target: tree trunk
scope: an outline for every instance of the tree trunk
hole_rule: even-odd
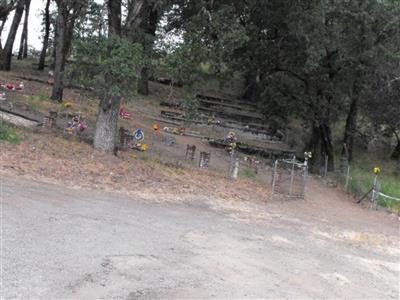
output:
[[[332,133],[329,125],[328,124],[324,124],[322,125],[321,126],[321,130],[322,136],[321,136],[324,146],[325,154],[327,155],[328,161],[328,171],[332,171],[331,172],[335,170],[334,157],[334,150],[332,142]]]
[[[46,6],[45,9],[45,34],[43,40],[43,44],[42,48],[38,65],[38,70],[44,70],[46,57],[49,39],[50,33],[50,24],[51,26],[50,19],[50,4],[51,0],[47,0]]]
[[[332,142],[331,130],[329,125],[324,123],[320,124],[314,123],[312,127],[312,133],[311,140],[309,144],[309,148],[312,152],[313,156],[310,163],[310,167],[311,171],[318,174],[322,174],[325,164],[325,160],[327,156],[328,160],[328,171],[334,171],[334,152]]]
[[[394,133],[395,135],[397,140],[397,144],[391,156],[391,158],[395,160],[399,160],[400,162],[400,139],[399,135],[395,132]]]
[[[75,19],[68,15],[69,13],[67,9],[66,11],[64,7],[59,8],[59,12],[57,20],[57,32],[55,50],[54,80],[54,82],[51,96],[50,98],[55,101],[62,102],[63,98],[64,80],[64,75],[66,59],[71,46],[73,31],[74,27]]]
[[[65,38],[67,29],[66,26],[66,21],[64,15],[60,12],[57,18],[57,34],[55,44],[55,51],[54,74],[54,82],[51,97],[52,100],[62,102],[63,94],[63,81],[66,57],[65,56]]]
[[[105,95],[99,104],[99,110],[96,125],[93,147],[108,152],[115,152],[118,138],[118,121],[121,98],[120,96],[112,95]],[[116,35],[121,36],[121,0],[108,0],[109,31],[108,32],[109,36]]]
[[[53,43],[52,56],[52,62],[49,69],[54,70],[55,66],[56,54],[56,46],[58,38],[57,39],[58,33],[58,25],[56,20],[54,27]]]
[[[121,0],[110,0],[107,2],[108,8],[109,28],[108,32],[109,36],[116,35],[120,36],[121,32]]]
[[[327,171],[333,172],[335,168],[334,159],[334,150],[332,142],[332,134],[330,125],[331,112],[328,104],[328,108],[321,107],[319,113],[322,116],[313,121],[311,146],[313,158],[311,161],[311,170],[321,173],[321,170],[325,170],[326,159],[327,161]],[[336,56],[336,51],[332,51],[326,50],[326,56],[327,66],[329,70],[328,75],[330,81],[333,81],[337,74],[337,69],[334,67],[337,55]],[[324,91],[318,87],[317,94],[320,98],[324,95]],[[325,95],[329,104],[332,102],[333,98],[329,93]],[[307,83],[305,87],[308,95],[309,84]]]
[[[355,80],[353,84],[352,96],[351,101],[350,107],[346,121],[345,131],[344,133],[342,155],[348,155],[347,159],[349,162],[353,160],[354,134],[355,135],[357,124],[358,101],[359,99],[360,87],[359,80]]]
[[[30,4],[31,0],[26,0],[25,5],[25,10],[24,23],[23,30],[21,36],[20,46],[18,56],[18,58],[16,59],[20,60],[24,58],[27,58],[28,48],[28,24],[29,18]]]
[[[0,50],[2,50],[3,49],[1,40],[1,36],[4,28],[4,26],[7,21],[9,15],[11,11],[15,9],[16,5],[15,7],[16,2],[14,1],[8,1],[0,0],[0,19],[1,23],[0,28]],[[2,51],[0,51],[0,61],[2,61]]]
[[[16,8],[15,13],[10,29],[6,43],[4,47],[1,64],[0,66],[0,70],[4,70],[9,71],[11,68],[11,63],[13,47],[17,31],[23,14],[24,8],[25,0],[19,0]]]
[[[148,83],[149,79],[148,71],[148,67],[143,67],[141,71],[139,80],[138,81],[138,93],[142,95],[148,95],[149,93]]]
[[[7,20],[7,18],[5,18],[5,19],[1,21],[0,30],[0,50],[2,50],[2,45],[1,38],[4,27]]]
[[[24,29],[26,32],[25,42],[23,54],[22,54],[24,59],[26,59],[28,56],[28,30],[29,16],[30,6],[31,0],[27,0],[26,7],[26,17],[24,25]],[[26,23],[26,27],[25,25]]]
[[[245,88],[244,92],[242,96],[242,99],[247,100],[254,100],[257,96],[258,85],[257,80],[257,72],[256,74],[255,70],[249,70],[245,75]]]
[[[156,30],[159,18],[159,12],[157,6],[157,1],[136,0],[131,2],[128,8],[128,12],[126,22],[125,34],[130,41],[135,43],[139,43],[143,46],[144,52],[149,62],[151,61],[152,53]],[[142,68],[138,85],[137,90],[139,94],[148,95],[149,93],[148,83],[149,79],[149,65],[147,65]]]
[[[151,65],[151,60],[153,49],[156,31],[159,17],[159,13],[155,6],[155,3],[149,7],[149,12],[148,19],[142,26],[144,30],[147,35],[144,39],[144,45],[143,43],[145,53],[149,59]],[[144,66],[141,71],[141,75],[138,84],[138,93],[142,95],[149,95],[149,89],[148,85],[149,79],[149,66]]]
[[[97,119],[93,147],[110,153],[115,151],[117,143],[118,131],[118,121],[119,111],[121,99],[119,96],[109,96],[107,95],[101,100]]]

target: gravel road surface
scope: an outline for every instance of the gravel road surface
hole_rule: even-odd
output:
[[[180,298],[370,298],[399,299],[399,221],[379,212],[372,212],[349,203],[342,217],[332,203],[325,209],[311,199],[303,202],[241,203],[229,203],[194,194],[185,200],[164,202],[160,199],[143,198],[92,190],[66,188],[62,186],[2,176],[0,193],[2,205],[2,297],[8,299],[117,299]],[[321,214],[307,212],[311,208],[315,211],[322,210]]]

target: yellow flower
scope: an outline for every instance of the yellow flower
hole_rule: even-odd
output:
[[[382,171],[381,170],[379,167],[375,167],[373,171],[374,171],[374,174],[378,174]]]
[[[159,124],[156,123],[152,125],[152,127],[155,131],[159,131],[160,127]]]

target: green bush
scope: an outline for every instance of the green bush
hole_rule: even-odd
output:
[[[16,133],[15,129],[12,128],[3,123],[0,123],[0,140],[3,140],[13,144],[16,144],[20,142],[21,141],[21,137]]]

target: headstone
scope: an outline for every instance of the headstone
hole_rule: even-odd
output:
[[[45,116],[43,122],[44,127],[48,128],[49,129],[54,128],[55,124],[55,118],[54,118],[50,116]]]
[[[58,112],[56,111],[49,111],[49,116],[55,119],[58,117]]]
[[[48,81],[47,79],[48,84],[53,85],[54,83],[54,73],[51,69],[48,73]]]
[[[204,169],[208,169],[211,156],[211,153],[207,152],[200,152],[199,168]]]
[[[196,147],[195,145],[189,145],[188,143],[187,147],[185,159],[188,160],[189,160],[193,161],[195,157]]]
[[[56,111],[49,111],[49,115],[44,117],[43,123],[44,127],[49,128],[49,129],[54,128],[55,124],[56,124],[56,120],[58,116],[58,112]]]
[[[125,149],[129,148],[132,144],[133,140],[133,136],[130,134],[129,130],[126,129],[122,127],[120,127],[119,132],[120,141],[120,145],[121,149]]]
[[[175,144],[176,144],[176,140],[175,137],[168,135],[166,136],[165,137],[163,141],[165,145],[166,144],[167,146],[171,146]]]

